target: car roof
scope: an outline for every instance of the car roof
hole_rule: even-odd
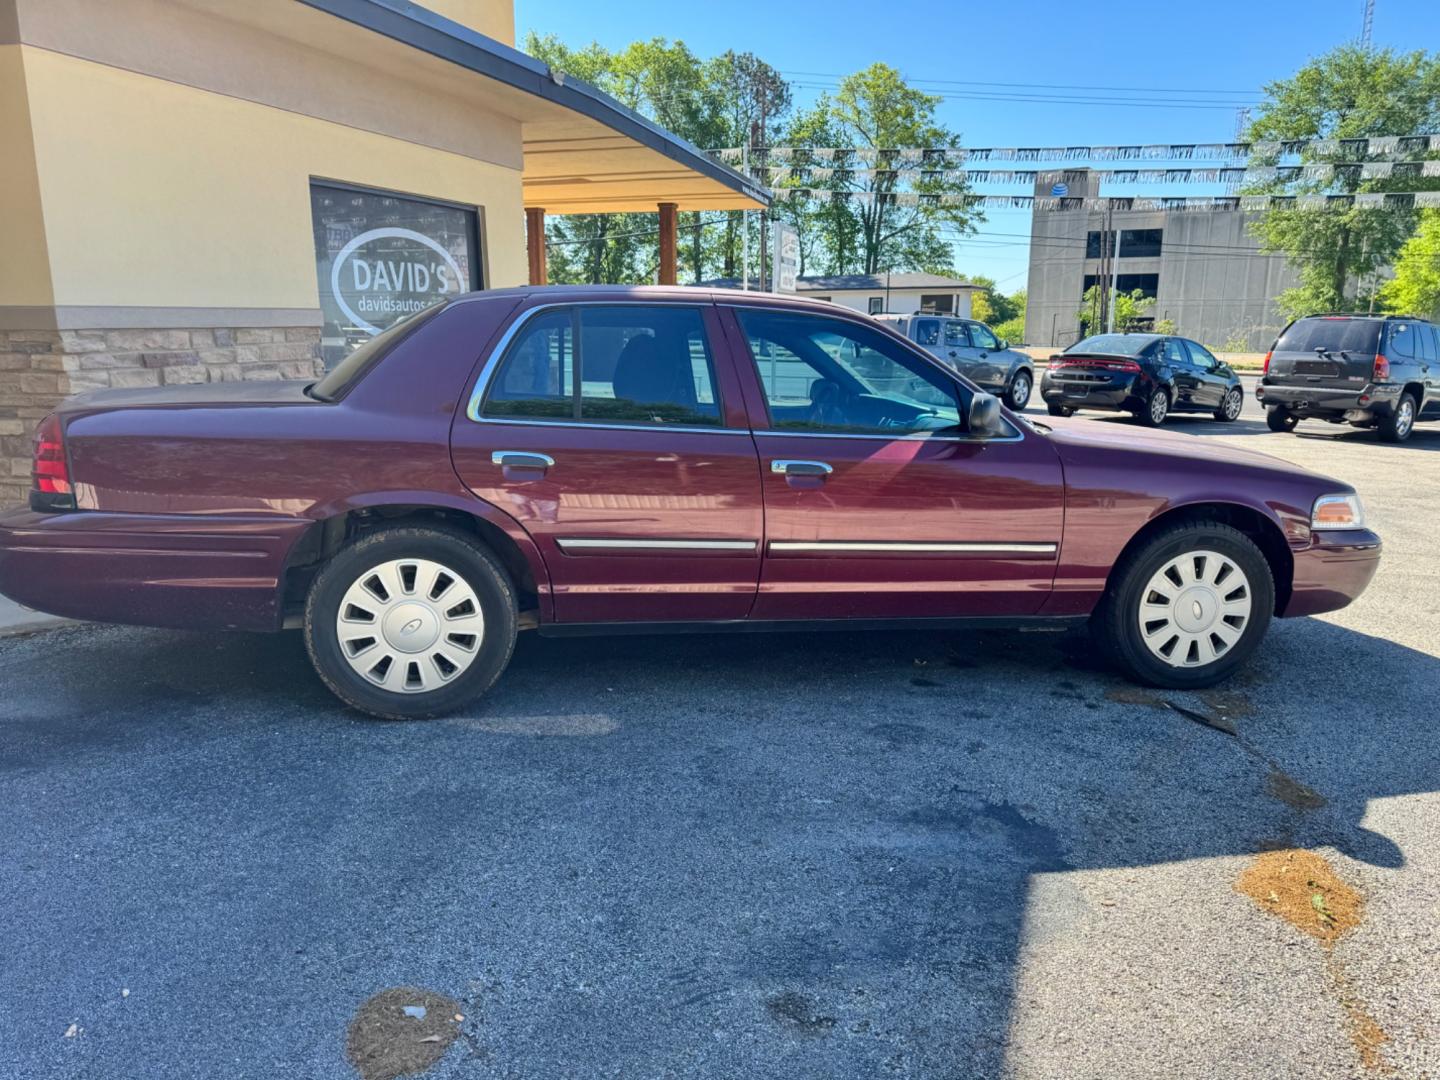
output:
[[[493,298],[516,297],[549,304],[614,301],[688,301],[694,303],[758,304],[791,307],[832,315],[865,316],[861,313],[824,300],[809,299],[792,294],[692,286],[612,285],[549,285],[545,286],[521,286],[464,293],[451,299],[453,305]]]

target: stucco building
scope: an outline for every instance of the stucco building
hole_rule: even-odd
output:
[[[1239,351],[1265,351],[1285,322],[1273,304],[1279,293],[1296,285],[1296,277],[1282,255],[1262,253],[1247,225],[1251,216],[1239,210],[1115,211],[1111,230],[1106,229],[1104,211],[1037,209],[1033,212],[1026,314],[1026,342],[1031,345],[1061,347],[1074,343],[1080,332],[1078,315],[1086,289],[1100,281],[1107,232],[1118,233],[1118,289],[1127,293],[1137,289],[1155,300],[1151,313],[1154,320],[1171,319],[1182,334],[1217,349],[1239,345]],[[1068,198],[1098,196],[1099,184],[1089,169],[1068,170],[1063,181]],[[1052,195],[1051,181],[1037,182],[1036,196]]]
[[[309,376],[380,327],[450,292],[544,280],[544,214],[644,210],[660,214],[662,276],[673,273],[676,211],[759,208],[769,200],[764,189],[600,93],[515,50],[511,0],[430,0],[429,8],[398,0],[0,0],[0,212],[8,242],[0,267],[0,505],[22,500],[29,482],[31,431],[61,397],[96,388]]]

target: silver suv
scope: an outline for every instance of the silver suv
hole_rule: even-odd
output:
[[[978,321],[947,316],[918,313],[911,315],[880,314],[873,317],[890,325],[974,383],[1000,396],[1012,410],[1021,411],[1029,401],[1034,385],[1033,361],[1030,357],[1010,348],[1008,342],[997,337],[989,327]]]

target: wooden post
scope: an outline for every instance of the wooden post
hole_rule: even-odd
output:
[[[659,285],[677,285],[677,203],[658,203],[659,215]]]
[[[547,268],[545,238],[545,209],[537,207],[525,208],[529,277],[529,285],[547,285]]]

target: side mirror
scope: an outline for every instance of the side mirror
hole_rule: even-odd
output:
[[[1001,437],[1006,433],[999,400],[989,393],[977,392],[972,396],[968,413],[968,431],[970,435],[982,438],[990,438]]]
[[[1005,351],[1010,348],[1010,344],[1007,339],[998,339],[998,349],[1001,351]]]

